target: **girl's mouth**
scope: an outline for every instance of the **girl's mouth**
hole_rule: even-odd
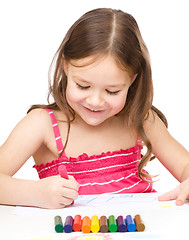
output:
[[[88,109],[93,112],[98,112],[100,110]]]
[[[88,111],[86,112],[94,113],[98,114],[96,113],[101,113],[105,111],[103,110],[99,110],[85,107],[84,108]]]

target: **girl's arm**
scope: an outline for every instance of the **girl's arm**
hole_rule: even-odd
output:
[[[49,117],[44,110],[37,109],[31,112],[16,126],[6,141],[0,148],[0,204],[19,205],[37,206],[47,208],[56,208],[63,207],[70,204],[74,200],[77,198],[78,183],[71,176],[68,181],[58,176],[51,177],[37,181],[17,179],[12,177],[33,154],[38,150],[40,146],[46,142],[46,133],[49,128]]]
[[[161,200],[168,200],[177,199],[176,204],[181,206],[188,197],[189,199],[189,152],[169,134],[168,130],[158,116],[154,112],[150,112],[149,118],[145,121],[144,126],[145,131],[152,144],[152,149],[153,153],[168,170],[177,180],[182,183],[175,189],[170,192],[165,194],[158,199]]]

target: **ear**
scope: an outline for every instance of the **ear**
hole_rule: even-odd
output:
[[[63,67],[63,69],[66,75],[68,74],[68,63],[65,59],[63,55],[62,57]]]
[[[130,86],[131,86],[137,77],[138,76],[138,72],[137,74],[134,74],[131,78],[131,82]]]

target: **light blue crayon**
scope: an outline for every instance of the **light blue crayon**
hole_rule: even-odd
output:
[[[136,230],[136,226],[132,217],[130,216],[132,215],[127,215],[126,218],[125,222],[126,220],[127,230],[130,232],[135,232]]]

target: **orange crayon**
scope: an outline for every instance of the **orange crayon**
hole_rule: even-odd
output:
[[[84,216],[86,217],[83,217],[82,222],[82,227],[81,228],[83,233],[90,233],[91,227],[91,221],[89,217],[88,216]]]

